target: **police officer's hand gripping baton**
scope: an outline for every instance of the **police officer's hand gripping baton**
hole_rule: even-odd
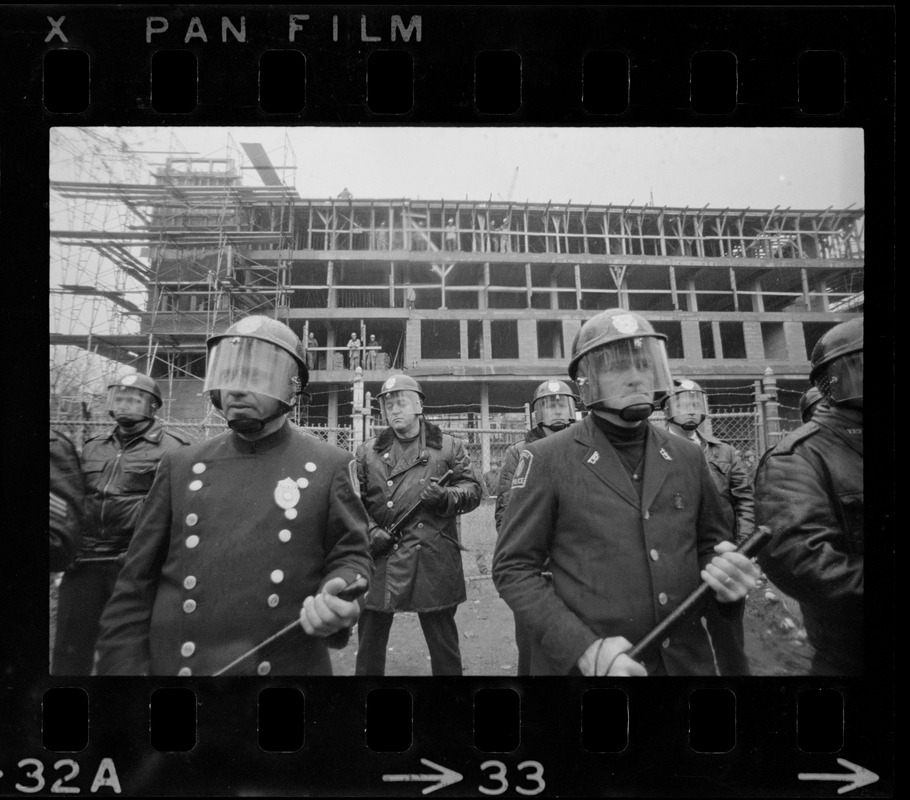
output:
[[[664,638],[675,625],[695,608],[700,605],[713,590],[712,586],[705,582],[687,596],[677,608],[625,654],[635,660],[640,660],[642,654],[660,640]],[[771,535],[770,529],[764,526],[759,526],[751,536],[734,551],[751,558],[767,543]]]
[[[222,668],[212,674],[219,677],[246,659],[279,640],[301,626],[299,617],[269,637],[241,655]],[[348,583],[335,596],[343,600],[350,602],[365,593],[369,585],[367,579],[358,574],[354,580]]]

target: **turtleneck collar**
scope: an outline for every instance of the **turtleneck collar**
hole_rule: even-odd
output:
[[[616,425],[598,415],[594,414],[594,423],[604,434],[610,442],[627,442],[644,441],[647,435],[647,431],[649,423],[645,420],[635,427],[628,427]]]
[[[231,442],[238,451],[245,454],[255,454],[268,451],[278,446],[287,440],[291,434],[290,422],[286,422],[276,431],[262,438],[252,441],[244,439],[235,432],[231,431]]]

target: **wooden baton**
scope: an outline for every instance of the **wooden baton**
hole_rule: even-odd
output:
[[[640,656],[658,641],[664,638],[671,629],[697,606],[701,604],[714,589],[704,581],[699,587],[689,594],[677,608],[625,654],[634,660],[640,660]],[[764,526],[759,526],[747,540],[734,551],[751,558],[767,543],[771,535],[770,529]]]

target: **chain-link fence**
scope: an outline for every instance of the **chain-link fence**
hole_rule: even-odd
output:
[[[111,429],[114,421],[107,419],[75,420],[68,418],[50,418],[50,428],[65,434],[80,451],[87,440]],[[226,432],[228,428],[225,422],[219,418],[176,421],[161,420],[166,430],[176,433],[194,444]],[[292,427],[316,435],[324,441],[347,450],[352,450],[353,437],[351,428],[319,426],[297,426],[292,423]]]

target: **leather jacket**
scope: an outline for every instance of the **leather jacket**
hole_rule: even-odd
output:
[[[816,648],[813,674],[860,675],[863,670],[864,520],[863,450],[863,417],[861,411],[833,406],[819,408],[812,420],[789,434],[763,456],[756,475],[755,491],[757,523],[771,528],[772,538],[758,555],[759,565],[779,588],[800,602],[810,643]]]
[[[190,444],[181,435],[166,431],[160,421],[155,420],[145,432],[123,443],[116,426],[86,442],[81,455],[86,494],[86,524],[76,564],[82,560],[104,558],[115,559],[126,552],[144,502],[153,482],[159,461],[164,454]]]

